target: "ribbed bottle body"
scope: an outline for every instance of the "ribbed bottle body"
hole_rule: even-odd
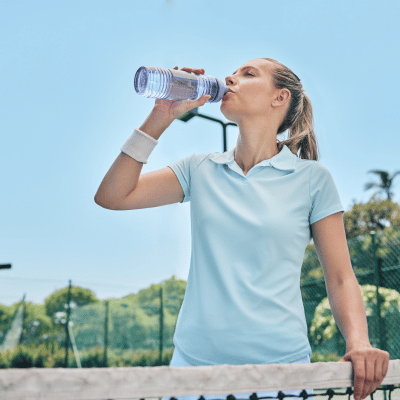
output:
[[[221,101],[223,96],[229,89],[221,80],[208,75],[199,75],[192,73],[171,69],[161,68],[150,66],[142,66],[137,71],[135,75],[134,82],[135,89],[138,94],[147,98],[156,98],[174,100],[196,100],[205,94],[210,95],[209,103]]]

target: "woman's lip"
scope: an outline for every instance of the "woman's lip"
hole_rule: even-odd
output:
[[[230,94],[234,94],[234,92],[226,92],[222,98],[223,101],[226,97],[227,99],[227,95]]]

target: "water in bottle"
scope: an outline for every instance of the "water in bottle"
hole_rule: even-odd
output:
[[[174,100],[196,100],[205,95],[212,96],[205,102],[213,103],[221,101],[223,96],[230,89],[221,80],[212,76],[203,74],[199,75],[192,73],[171,69],[161,68],[150,66],[142,66],[136,72],[134,79],[134,84],[136,92],[140,95],[147,98],[154,98]]]

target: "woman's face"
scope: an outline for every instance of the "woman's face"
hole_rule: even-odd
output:
[[[271,112],[271,103],[278,90],[272,85],[272,78],[269,69],[271,64],[268,60],[254,59],[244,64],[231,75],[225,78],[225,83],[234,93],[227,92],[222,98],[220,110],[227,119],[236,123],[250,118],[259,117],[268,118]]]

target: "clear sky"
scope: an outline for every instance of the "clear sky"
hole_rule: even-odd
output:
[[[94,196],[104,176],[120,152],[120,148],[136,127],[140,127],[156,101],[136,95],[133,84],[134,74],[140,66],[205,68],[205,73],[223,80],[244,63],[255,58],[268,57],[283,63],[299,76],[312,103],[321,163],[331,171],[346,210],[350,209],[353,200],[367,202],[374,190],[364,191],[364,183],[378,178],[368,170],[381,169],[392,173],[399,169],[399,126],[400,58],[398,50],[400,3],[396,1],[260,1],[125,0],[111,1],[36,1],[0,0],[0,192],[0,263],[12,263],[12,270],[0,270],[0,303],[10,305],[22,299],[25,292],[27,301],[41,304],[50,293],[71,283],[93,290],[100,299],[123,296],[167,279],[174,275],[187,280],[191,251],[190,202],[143,210],[117,211],[103,209],[94,202]],[[194,153],[223,151],[221,125],[201,118],[194,118],[189,122],[175,121],[161,137],[142,173],[159,169]],[[200,107],[201,112],[227,122],[220,110],[220,102]],[[238,127],[228,127],[228,151],[236,145]],[[395,179],[394,201],[400,201],[400,185]]]

